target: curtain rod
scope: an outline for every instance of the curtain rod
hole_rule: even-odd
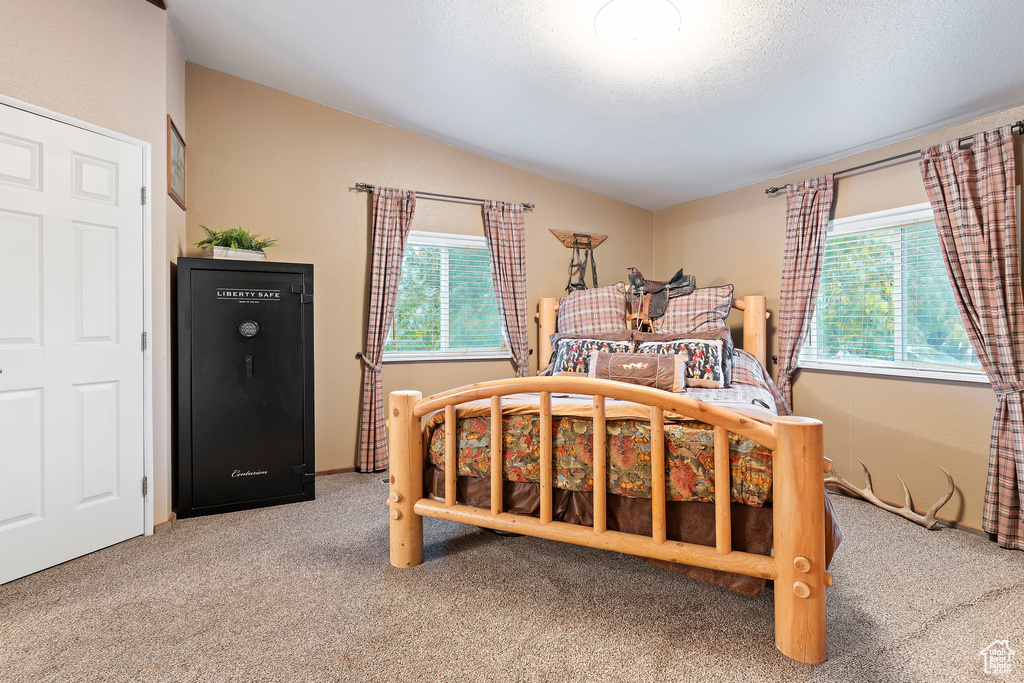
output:
[[[482,203],[487,200],[477,198],[435,193],[430,192],[416,191],[416,196],[423,196],[441,199],[450,199]],[[375,185],[358,182],[354,185],[357,190],[367,191],[371,192],[375,190]],[[525,211],[533,211],[536,205],[532,203],[523,203]]]
[[[833,173],[832,175],[840,175],[901,159],[920,154],[920,150],[914,150],[902,154],[896,155],[883,159],[866,163],[839,171]],[[1011,131],[1018,133],[1024,133],[1024,120],[1020,120],[1010,125]],[[765,194],[770,196],[779,191],[786,189],[786,186],[778,187],[773,186],[765,189]],[[957,143],[962,144],[966,141],[970,140],[973,136],[960,137]]]

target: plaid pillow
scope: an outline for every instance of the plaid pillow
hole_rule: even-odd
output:
[[[725,376],[723,364],[724,341],[719,340],[682,339],[673,341],[657,342],[640,342],[637,348],[637,354],[676,354],[686,357],[686,385],[690,387],[721,388],[725,386]]]
[[[559,302],[557,328],[559,333],[574,334],[597,334],[612,333],[628,329],[626,324],[627,308],[627,300],[624,284],[620,282],[611,286],[571,292]]]
[[[551,366],[552,374],[569,371],[574,372],[587,373],[589,369],[590,354],[594,351],[601,351],[611,353],[628,353],[633,351],[633,341],[612,341],[601,339],[585,339],[564,339],[559,341],[552,357]]]
[[[725,320],[730,312],[733,296],[733,284],[723,286],[695,289],[692,293],[676,297],[669,300],[666,312],[662,317],[653,320],[654,331],[660,333],[688,334],[697,331],[718,329],[725,326]]]

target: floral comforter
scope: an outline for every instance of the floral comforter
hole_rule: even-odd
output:
[[[713,431],[709,425],[694,421],[671,422],[666,415],[665,436],[667,500],[707,502],[715,500]],[[607,492],[634,498],[650,498],[652,472],[649,422],[607,406]],[[552,457],[554,465],[553,486],[573,491],[593,491],[593,422],[581,413],[584,401],[570,395],[552,396]],[[537,395],[519,395],[503,400],[503,478],[518,482],[540,482]],[[746,438],[730,434],[731,500],[757,507],[771,500],[772,464],[770,450]],[[490,418],[485,406],[466,404],[457,408],[457,475],[490,478]],[[771,380],[751,372],[734,375],[733,395],[730,388],[713,390],[719,402],[699,394],[709,390],[689,390],[686,395],[710,402],[724,403],[733,408],[739,405],[752,406],[749,412],[767,419],[775,414]],[[445,427],[440,415],[428,420],[428,462],[444,470]],[[757,363],[753,358],[745,359],[737,352],[736,362]]]

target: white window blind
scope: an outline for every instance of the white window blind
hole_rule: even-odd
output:
[[[412,360],[454,358],[510,357],[504,337],[492,280],[488,249],[484,238],[480,237],[411,231],[406,245],[394,319],[385,347],[385,360]]]
[[[873,373],[950,378],[984,382],[985,376],[964,329],[945,267],[930,206],[926,204],[831,221],[828,230],[819,291],[813,319],[800,356],[799,366]]]

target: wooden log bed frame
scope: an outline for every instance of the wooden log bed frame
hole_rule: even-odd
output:
[[[825,661],[825,587],[832,585],[832,576],[826,571],[823,474],[831,470],[831,462],[823,457],[823,427],[820,420],[783,415],[767,421],[657,389],[600,379],[561,376],[518,378],[473,384],[425,398],[417,391],[398,391],[390,393],[388,415],[390,466],[390,564],[406,569],[422,563],[424,516],[635,555],[774,580],[775,644],[785,656],[813,665]],[[730,496],[715,497],[715,547],[666,539],[666,507],[664,425],[666,412],[708,423],[714,430],[714,490],[730,491],[729,432],[749,438],[773,451],[773,556],[731,550]],[[607,530],[605,399],[630,401],[650,408],[653,522],[650,536]],[[552,521],[552,429],[551,396],[554,392],[593,396],[594,446],[593,527]],[[540,394],[540,518],[504,513],[502,506],[502,396],[531,392]],[[456,503],[456,406],[467,401],[490,399],[491,431],[491,506],[490,510]],[[443,410],[445,429],[445,501],[424,498],[424,416]],[[743,347],[765,364],[766,297],[749,296],[732,304],[744,313]],[[557,299],[539,300],[539,351],[543,370],[551,351],[548,336],[555,332]]]

